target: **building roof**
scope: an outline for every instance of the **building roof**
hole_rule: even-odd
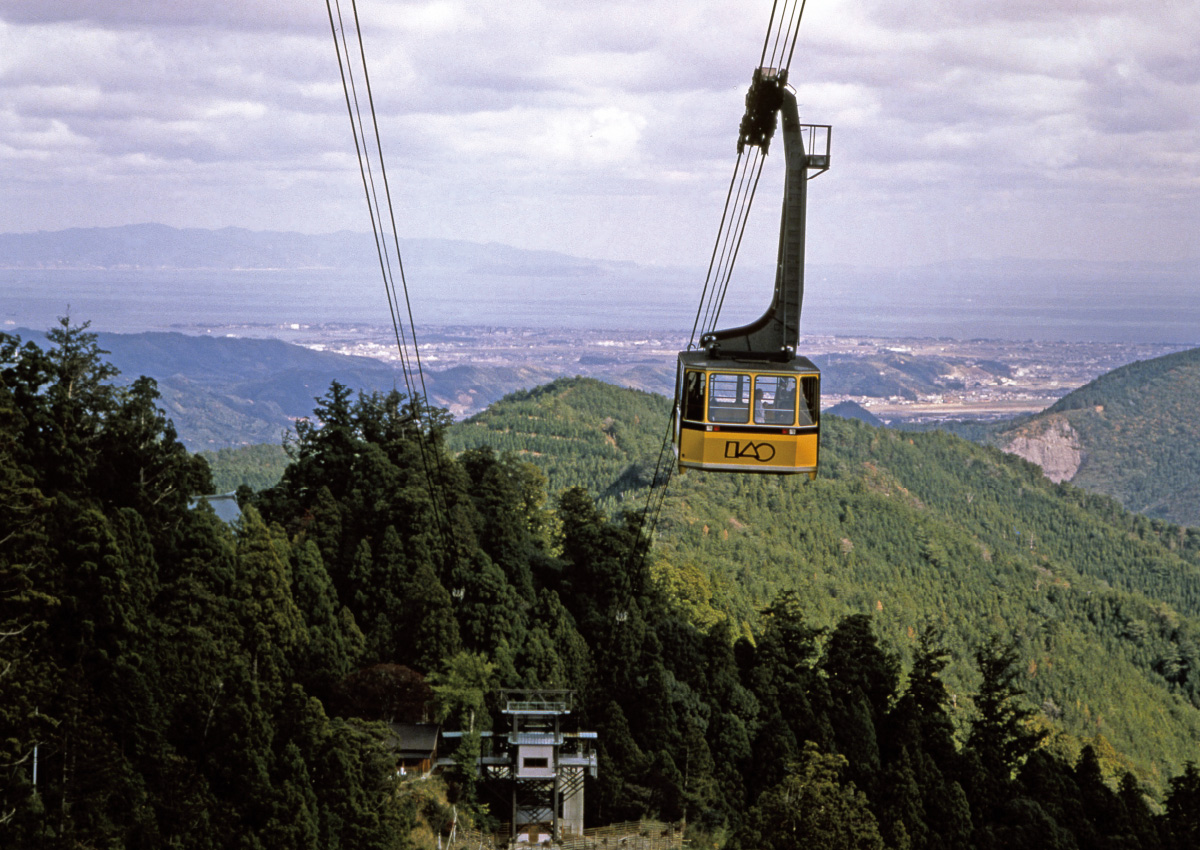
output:
[[[423,724],[389,723],[388,725],[395,737],[395,750],[401,758],[431,758],[436,750],[439,728],[438,724]]]

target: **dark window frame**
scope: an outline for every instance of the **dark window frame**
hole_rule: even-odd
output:
[[[782,427],[793,427],[796,422],[796,398],[797,378],[793,375],[756,375],[754,388],[755,396],[753,419],[755,424]],[[765,401],[766,389],[762,390],[764,394],[764,402],[761,408],[757,402],[757,394],[760,390],[760,383],[774,382],[770,391],[772,399],[769,403]],[[780,401],[790,398],[790,405],[780,407]],[[786,390],[780,387],[787,386]]]
[[[752,375],[747,373],[727,372],[714,372],[709,374],[707,421],[716,424],[746,424],[750,422],[752,394]],[[733,401],[726,401],[732,395]]]
[[[683,405],[682,416],[684,420],[698,422],[705,422],[706,398],[706,372],[699,370],[685,370],[683,386]]]

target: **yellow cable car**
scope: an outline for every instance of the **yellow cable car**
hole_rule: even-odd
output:
[[[679,379],[681,402],[675,422],[679,467],[718,471],[804,473],[815,478],[818,463],[820,402],[820,377],[818,368],[807,358],[797,357],[787,363],[739,359],[713,360],[701,351],[681,353]]]
[[[674,417],[674,442],[680,471],[690,468],[715,471],[817,474],[819,448],[820,376],[818,368],[807,358],[796,354],[803,289],[804,237],[808,179],[829,169],[830,128],[826,125],[800,125],[795,95],[786,85],[786,71],[762,67],[755,72],[739,137],[739,154],[745,145],[758,145],[765,154],[778,110],[782,118],[786,175],[775,288],[771,304],[763,317],[743,327],[707,332],[701,338],[702,349],[679,352]]]

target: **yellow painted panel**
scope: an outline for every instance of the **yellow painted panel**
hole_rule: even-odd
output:
[[[806,471],[815,469],[817,462],[818,438],[816,434],[787,435],[773,434],[747,434],[701,431],[686,429],[681,432],[680,465],[698,468],[746,471]]]

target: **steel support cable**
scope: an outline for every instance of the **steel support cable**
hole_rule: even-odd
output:
[[[660,513],[675,467],[673,463],[667,463],[665,479],[660,487],[657,483],[664,459],[670,454],[668,448],[672,443],[672,422],[669,420],[660,448],[651,480],[647,489],[646,497],[635,533],[644,535],[644,545],[640,540],[629,554],[626,561],[627,573],[634,560],[639,554],[643,565],[650,549]],[[657,495],[657,502],[653,514],[653,521],[648,527],[645,519],[651,512],[651,507]],[[677,409],[674,415],[679,415]]]
[[[714,328],[721,312],[732,275],[733,270],[745,234],[745,220],[743,220],[728,268],[728,273],[723,282],[719,301],[714,318]],[[750,195],[751,203],[756,192],[762,171],[762,159],[760,159],[754,182]],[[747,219],[749,210],[749,204],[747,204]]]
[[[744,160],[740,153],[731,178],[721,222],[711,257],[704,288],[708,295],[709,311],[705,314],[703,327],[713,328],[717,319],[713,311],[714,303],[718,314],[732,270],[761,172],[763,160],[757,149],[753,156]],[[645,548],[642,553],[643,560],[648,553],[674,471],[674,464],[667,464],[665,478],[660,486],[657,482],[672,441],[672,424],[668,421],[639,521],[639,529],[645,532]],[[706,299],[703,293],[688,348],[692,346]],[[734,211],[731,220],[729,214],[731,199]],[[653,516],[648,527],[646,522],[648,516]],[[709,294],[710,283],[716,284]],[[753,182],[747,178],[753,172]],[[714,260],[716,273],[714,278]]]
[[[421,385],[421,397],[428,408],[428,396],[418,344],[415,324],[403,264],[389,183],[383,156],[381,139],[369,76],[364,47],[355,0],[351,0],[363,69],[364,79],[371,116],[376,145],[379,155],[380,168],[395,251],[412,341],[414,359],[417,365],[417,375]],[[392,287],[394,295],[394,277]]]
[[[342,41],[339,48],[335,27],[334,39],[351,119],[352,130],[371,221],[373,238],[377,253],[401,364],[401,373],[410,396],[415,396],[415,386],[411,378],[411,368],[408,361],[407,340],[399,315],[389,252],[381,230],[382,218],[366,136],[353,70],[349,62],[350,52],[339,2],[337,2],[337,15]],[[342,67],[343,51],[346,58],[346,66]]]
[[[738,184],[738,196],[740,200],[745,176],[750,167],[744,168],[740,151],[727,194],[722,215],[687,349],[693,349],[698,327],[709,325],[709,317],[704,308],[706,301],[711,307],[714,263],[723,240],[727,246],[729,234],[725,233],[731,199],[734,195],[734,184]],[[674,464],[669,464],[661,487],[657,485],[659,471],[672,437],[673,423],[669,422],[662,443],[637,530],[645,533],[645,548],[641,554],[644,562],[660,518],[667,490],[674,473]],[[778,52],[781,41],[788,57],[780,70],[789,71],[798,37],[799,28],[807,0],[792,0],[792,16],[784,27],[783,20],[787,15],[788,0],[784,0],[784,8],[780,18],[780,29],[774,28],[778,0],[774,0],[760,59],[760,67],[766,67],[765,57],[774,30],[775,42],[771,56],[771,67],[779,67],[774,64],[777,56],[782,60],[784,52]],[[753,184],[745,203],[735,203],[735,225],[730,228],[730,233],[736,230],[738,234],[727,268],[725,264],[726,252],[722,250],[720,262],[716,264],[719,295],[715,312],[712,316],[710,331],[715,329],[744,235],[745,226],[760,178],[765,156],[758,156]],[[646,521],[652,503],[654,507],[653,519],[647,528]],[[738,170],[742,168],[743,180],[738,180]],[[704,325],[699,321],[702,313],[706,315]],[[681,411],[676,407],[674,415],[680,415]]]
[[[787,11],[789,0],[784,0],[784,10],[780,18],[779,27],[775,32],[775,44],[772,49],[769,67],[778,67],[786,71],[790,66],[791,54],[794,50],[800,22],[806,0],[791,0],[791,13]],[[785,63],[784,59],[784,53],[789,54]]]
[[[771,13],[760,59],[759,66],[762,67],[765,65],[766,53],[767,47],[770,41],[771,32],[774,26],[775,15],[778,4],[778,0],[773,0]],[[785,9],[786,5],[787,0],[785,0]]]
[[[787,16],[787,9],[789,0],[784,0],[784,7],[779,19],[778,27],[774,27],[773,40],[769,60],[766,64],[766,67],[779,67],[775,64],[778,53],[780,40],[785,28],[784,21]],[[772,26],[768,27],[768,40],[772,39]],[[771,20],[774,21],[774,13]],[[790,22],[787,27],[790,29]]]
[[[382,179],[393,240],[412,342],[413,356],[417,366],[417,376],[421,389],[420,396],[427,418],[430,438],[432,439],[434,426],[417,338],[416,327],[407,286],[394,211],[384,159],[381,139],[369,76],[364,44],[355,0],[351,0],[364,78]],[[440,482],[445,482],[445,472],[440,454],[434,451],[434,460]],[[448,516],[449,504],[442,490],[443,503]],[[422,456],[424,461],[424,443],[419,443],[422,447]],[[393,279],[392,290],[395,295]],[[417,414],[419,422],[420,410]]]
[[[754,184],[744,208],[745,218],[740,221],[740,227],[733,252],[723,274],[718,274],[718,296],[715,309],[712,309],[712,296],[707,279],[701,298],[701,310],[707,297],[710,309],[705,315],[705,322],[700,326],[710,332],[716,329],[744,234],[744,230],[757,188],[766,154],[756,160],[757,168],[755,172]],[[807,0],[791,0],[791,14],[787,13],[789,0],[784,0],[784,8],[779,23],[779,29],[775,30],[775,44],[771,53],[771,62],[773,67],[777,57],[783,60],[783,51],[787,51],[787,62],[782,64],[781,71],[789,70],[798,37],[799,27]],[[763,49],[764,58],[774,28],[775,14],[778,0],[772,7],[771,19]],[[760,155],[762,149],[756,149],[755,157]],[[723,215],[722,226],[726,220]]]
[[[429,429],[432,434],[432,415],[427,396],[410,304],[408,308],[409,325],[413,340],[413,356],[408,355],[408,338],[399,311],[400,300],[396,291],[390,256],[382,230],[384,218],[379,206],[378,195],[368,153],[368,172],[371,176],[368,203],[374,198],[375,213],[372,217],[374,236],[384,258],[382,269],[405,386],[414,404],[414,414],[419,426],[423,409],[430,418]],[[395,224],[394,209],[391,201],[376,114],[371,94],[365,52],[356,10],[354,5],[355,29],[375,136],[375,142],[380,166],[381,180],[384,184],[388,213],[392,224],[397,264],[401,271],[406,304],[408,296]],[[448,552],[450,547],[446,519],[448,504],[441,487],[436,485],[429,464],[428,452],[418,430],[418,446],[436,520]],[[365,125],[359,109],[357,131],[362,134],[363,150],[369,150]],[[420,386],[419,394],[412,373],[412,359],[416,357]],[[445,480],[440,459],[435,451],[434,456],[440,480]],[[343,43],[348,65],[350,52],[345,40],[345,26],[342,24]],[[353,84],[353,73],[351,69],[351,82],[356,108],[358,104],[357,89]],[[339,1],[337,5],[339,24],[342,20]],[[438,500],[439,493],[443,496],[441,506]]]
[[[786,8],[786,0],[785,1],[785,14],[781,18],[781,26],[776,32],[776,40],[772,50],[771,67],[780,67],[783,60],[783,55],[787,49],[787,39],[791,32],[792,24],[792,19],[787,15]],[[786,25],[783,23],[786,18]],[[793,0],[793,9],[795,4]]]
[[[793,56],[806,0],[784,0],[783,9],[776,27],[776,14],[778,10],[778,0],[774,0],[760,59],[760,67],[766,66],[767,48],[771,47],[770,63],[773,67],[777,58],[782,61],[784,52],[787,51],[787,59],[781,70],[788,71]],[[717,236],[688,345],[689,350],[693,347],[697,329],[713,329],[719,318],[720,307],[716,307],[716,314],[712,313],[713,299],[710,289],[715,260],[722,244],[723,234],[727,240],[729,235],[725,231],[734,184],[738,182],[738,171],[743,165],[742,155],[740,151],[731,179]],[[756,159],[757,165],[754,181],[754,186],[744,207],[744,214],[747,218],[761,174],[762,161]],[[724,273],[720,272],[726,256],[722,254],[718,270],[717,280],[725,280],[723,285],[726,289],[733,270],[732,262]],[[742,235],[740,231],[735,244],[740,246]],[[724,302],[724,293],[717,300],[718,305]],[[744,230],[745,221],[743,217],[740,226]],[[706,302],[710,309],[704,310]],[[743,180],[747,169],[743,169]],[[787,11],[790,3],[792,12]],[[756,157],[762,152],[758,149]],[[736,250],[733,257],[736,262]],[[699,320],[704,314],[704,321]]]
[[[382,275],[406,388],[412,398],[416,395],[407,345],[407,337],[399,311],[399,299],[395,289],[394,275],[383,229],[383,213],[380,208],[379,197],[367,142],[367,135],[359,101],[352,68],[349,69],[354,105],[352,127],[356,140],[361,137],[367,165],[366,172],[369,178],[368,207],[372,222],[373,235],[380,257]],[[341,28],[343,46],[349,67],[350,50],[346,38],[339,0],[337,4],[339,24]],[[356,34],[359,40],[360,56],[365,78],[366,72],[365,56],[362,52],[361,33],[357,26],[356,8]],[[379,153],[382,168],[382,149],[376,133],[376,148]],[[368,93],[369,106],[374,119],[374,108]],[[387,200],[390,211],[391,205],[389,192]],[[399,250],[397,244],[397,257],[399,262]]]
[[[759,148],[752,157],[744,160],[740,151],[732,173],[719,225],[687,349],[694,348],[698,327],[702,333],[715,329],[732,274],[761,174],[764,159]],[[666,477],[661,486],[656,484],[672,438],[672,426],[669,422],[660,449],[641,515],[640,528],[645,530],[647,548],[651,543],[675,466],[668,464]],[[778,0],[774,1],[760,64],[770,42]],[[752,172],[755,176],[747,193],[747,175]],[[653,504],[653,517],[648,528],[645,523]],[[731,200],[733,204],[733,218],[730,218]],[[780,41],[776,33],[776,45]]]
[[[366,142],[366,137],[351,66],[349,48],[345,38],[345,28],[338,0],[334,0],[337,10],[337,23],[330,0],[325,0],[334,42],[361,175],[382,275],[402,367],[401,372],[412,399],[417,399],[406,349],[407,340],[398,313],[399,303],[391,273],[391,265],[384,238],[381,233],[382,215],[378,208],[378,194],[374,189],[374,177]],[[426,448],[422,439],[417,441],[436,519],[448,552],[447,526],[437,499],[439,489],[435,484],[428,462]],[[382,149],[376,131],[376,140],[382,172]],[[360,53],[362,49],[361,32],[357,27],[357,13],[355,8],[356,24]],[[366,73],[365,54],[362,54],[364,77]],[[387,198],[389,214],[392,210],[389,193]],[[373,120],[375,116],[373,103],[369,103]],[[339,24],[343,43],[338,43]],[[423,406],[428,410],[428,403],[425,397]],[[386,172],[382,173],[386,190]],[[399,261],[399,247],[397,242],[397,260]],[[414,351],[417,350],[414,332]]]
[[[798,37],[800,23],[803,15],[807,0],[802,0],[796,20],[796,24],[795,31],[792,36],[792,43],[789,52],[786,67],[790,69],[790,67]]]
[[[709,285],[712,275],[720,242],[720,233],[724,228],[734,190],[734,186],[737,181],[737,176],[742,160],[742,153],[738,152],[738,159],[735,164],[728,188],[718,232],[718,237],[713,247],[707,272],[691,334],[687,347],[689,351],[693,346],[698,328],[700,324],[700,319]]]
[[[717,242],[720,246],[720,253],[717,265],[717,273],[713,280],[715,284],[709,291],[707,281],[708,300],[701,328],[703,333],[711,331],[715,325],[716,317],[714,311],[719,300],[720,281],[727,276],[727,263],[731,253],[731,244],[738,230],[742,225],[748,212],[747,203],[747,176],[750,172],[756,159],[753,155],[745,160],[740,175],[734,202],[734,214],[732,219],[723,220],[723,227],[718,233]]]
[[[715,328],[716,320],[714,313],[719,302],[721,281],[726,279],[730,271],[728,264],[733,253],[732,247],[736,240],[735,234],[745,226],[745,219],[749,211],[746,207],[748,176],[755,167],[755,156],[750,156],[744,161],[733,206],[733,215],[722,222],[721,231],[716,234],[716,243],[720,248],[720,253],[716,267],[716,273],[710,282],[706,282],[707,304],[701,324],[701,335]]]
[[[708,331],[715,331],[734,269],[757,188],[765,159],[757,150],[752,166],[754,176],[746,195],[746,200],[741,209],[741,215],[727,236],[729,244],[728,257],[716,290],[717,297]]]

